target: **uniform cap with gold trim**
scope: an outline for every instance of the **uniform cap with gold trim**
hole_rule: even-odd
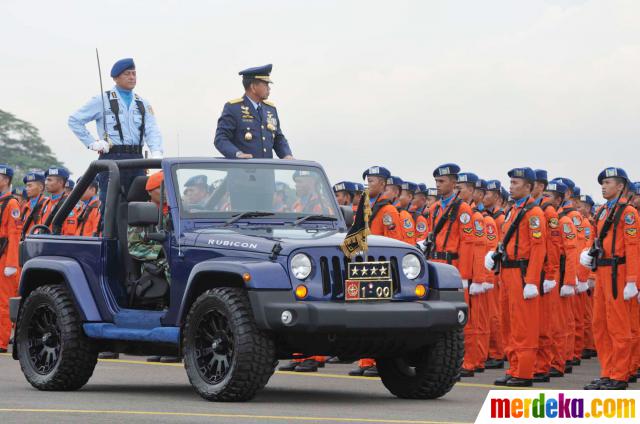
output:
[[[274,82],[270,78],[270,74],[272,70],[272,64],[265,65],[256,67],[248,68],[239,72],[239,73],[243,78],[243,80],[255,80],[253,79],[264,81],[268,83]]]

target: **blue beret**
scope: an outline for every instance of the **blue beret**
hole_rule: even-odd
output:
[[[399,177],[397,176],[391,176],[387,178],[387,185],[393,185],[401,187],[404,181]]]
[[[23,178],[23,183],[25,184],[29,182],[40,181],[40,182],[44,182],[45,178],[43,173],[37,172],[28,172]]]
[[[391,175],[390,171],[387,169],[383,167],[379,166],[373,166],[364,171],[363,175],[363,179],[366,179],[367,176],[376,176],[381,177],[386,179],[390,177]]]
[[[565,184],[561,182],[556,181],[552,181],[547,184],[546,191],[556,192],[561,194],[565,194],[567,192],[568,186]]]
[[[62,178],[66,181],[69,178],[70,174],[68,170],[62,167],[52,167],[47,170],[44,175],[45,177],[52,176],[58,176]]]
[[[364,184],[360,183],[354,183],[355,185],[355,192],[360,192],[360,193],[364,192],[365,189]]]
[[[0,164],[0,173],[9,177],[13,177],[14,173],[14,170],[9,165],[5,164]]]
[[[536,176],[535,180],[537,181],[548,182],[548,174],[546,170],[540,169],[535,169],[535,171],[534,171]]]
[[[75,186],[75,182],[71,179],[67,179],[66,183],[65,184],[65,188],[68,188],[73,189]]]
[[[614,167],[610,167],[603,170],[598,176],[598,183],[602,185],[602,181],[606,178],[616,177],[621,178],[628,182],[629,180],[628,176],[625,170],[621,168]]]
[[[580,197],[580,201],[581,201],[588,204],[588,205],[593,206],[595,203],[590,195],[581,195]],[[635,189],[636,194],[638,193],[637,189],[640,189],[640,186],[637,185],[637,183],[635,183],[636,185],[636,191]]]
[[[486,189],[490,191],[496,191],[500,192],[502,187],[501,182],[498,180],[488,180],[487,183],[487,187]]]
[[[488,184],[486,180],[482,179],[479,178],[476,182],[475,184],[475,188],[485,190],[487,190]]]
[[[576,186],[575,185],[572,191],[574,197],[579,197],[581,195],[581,191],[580,187]]]
[[[14,187],[11,191],[12,195],[24,196],[23,195],[23,194],[25,191],[25,189],[23,188]]]
[[[508,191],[503,187],[502,186],[500,190],[502,199],[504,199],[506,202],[509,199],[510,195],[509,191]]]
[[[557,177],[552,180],[554,182],[560,182],[566,185],[568,188],[569,189],[573,191],[575,184],[571,179],[564,177]]]
[[[534,171],[529,167],[523,167],[519,168],[515,168],[511,170],[507,173],[510,178],[518,178],[525,179],[531,181],[535,181],[536,179],[536,175]]]
[[[112,78],[116,78],[125,71],[131,69],[135,69],[135,64],[133,58],[126,58],[116,61],[112,67],[110,74]]]
[[[452,163],[449,163],[441,165],[433,171],[433,177],[438,177],[452,175],[457,175],[460,171],[460,167],[456,164]]]
[[[243,76],[243,79],[256,79],[271,83],[270,74],[272,70],[272,64],[268,64],[263,66],[249,68],[239,72],[239,75]]]
[[[345,191],[352,194],[356,191],[356,184],[352,182],[347,181],[344,181],[337,183],[333,186],[333,190],[335,194],[341,191]]]
[[[428,188],[427,191],[427,196],[439,197],[438,196],[437,188]]]
[[[407,181],[404,181],[401,186],[401,189],[404,190],[414,193],[416,192],[418,187],[416,183],[411,182]]]
[[[422,183],[418,183],[416,192],[418,193],[425,194],[425,196],[427,192],[427,188],[426,184]]]
[[[204,186],[208,185],[207,175],[197,175],[188,179],[185,183],[185,187],[198,186]]]
[[[478,181],[479,177],[476,174],[468,172],[463,172],[465,173],[459,173],[457,179],[458,182],[469,183],[474,184]]]

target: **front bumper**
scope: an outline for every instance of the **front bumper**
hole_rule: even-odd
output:
[[[458,292],[442,293],[440,300],[373,302],[296,301],[291,291],[249,291],[248,293],[255,319],[260,328],[280,332],[326,332],[347,333],[370,332],[442,330],[463,327],[468,317],[468,308],[464,301],[463,294]],[[290,311],[293,316],[292,322],[286,326],[282,321],[281,316],[284,311]],[[462,312],[464,314],[462,321],[458,320]]]

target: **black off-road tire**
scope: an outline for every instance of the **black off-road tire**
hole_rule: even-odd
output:
[[[77,390],[86,384],[92,375],[97,361],[98,353],[90,339],[86,337],[83,331],[81,318],[67,289],[58,285],[47,285],[39,287],[31,292],[20,309],[16,333],[16,343],[20,366],[27,380],[35,388],[46,391],[66,391]],[[44,337],[36,337],[39,328],[45,327],[43,334],[53,334],[46,340],[53,346],[43,343]],[[46,348],[50,352],[58,351],[58,354],[46,354],[47,358],[52,358],[44,365],[41,360],[45,355],[39,355],[35,352],[44,353]]]
[[[464,340],[462,328],[436,334],[437,339],[434,344],[413,355],[409,358],[381,358],[376,360],[379,374],[384,385],[391,393],[400,398],[413,399],[433,399],[441,397],[450,391],[458,379],[458,375],[462,364],[464,353]]]
[[[185,368],[191,384],[200,396],[209,401],[246,401],[252,399],[268,382],[275,369],[275,350],[273,341],[269,336],[257,328],[248,299],[243,289],[225,287],[208,290],[198,297],[191,307],[186,319],[183,331],[183,347]],[[215,364],[216,371],[226,360],[227,365],[225,374],[212,375]],[[209,335],[212,335],[216,348],[208,347]],[[216,362],[216,357],[223,359]],[[220,329],[225,327],[229,330]]]

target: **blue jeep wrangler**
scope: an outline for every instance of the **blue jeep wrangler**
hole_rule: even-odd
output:
[[[38,226],[23,240],[20,251],[22,270],[18,297],[10,299],[10,316],[16,324],[13,353],[29,383],[41,390],[75,390],[87,383],[96,365],[98,352],[107,351],[138,355],[176,355],[182,357],[191,384],[205,400],[240,401],[252,399],[273,374],[278,359],[314,355],[336,355],[342,359],[375,358],[383,385],[400,398],[437,398],[448,392],[456,382],[463,355],[463,329],[468,313],[458,272],[451,266],[427,262],[416,247],[384,237],[369,236],[369,250],[348,259],[339,248],[354,217],[350,208],[338,207],[322,167],[310,161],[236,160],[201,158],[175,158],[160,160],[95,161],[47,227]],[[107,171],[110,177],[101,237],[60,236],[61,225],[95,175]],[[145,227],[144,239],[160,245],[169,273],[155,272],[130,254],[127,234],[131,227]],[[145,186],[147,176],[135,177],[127,194],[122,188],[120,176],[137,169],[164,170],[163,197],[159,205],[150,201]]]

